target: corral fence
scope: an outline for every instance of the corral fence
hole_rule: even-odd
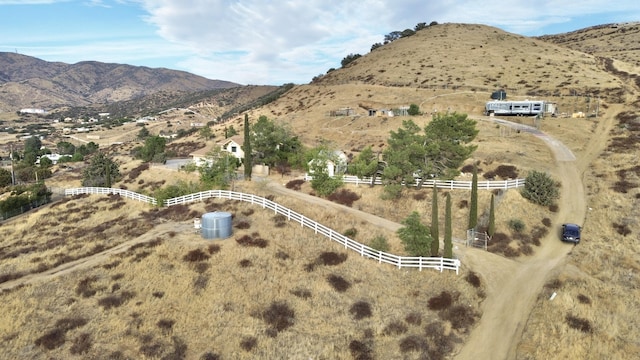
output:
[[[278,214],[285,216],[290,221],[298,223],[302,226],[314,230],[315,234],[320,234],[365,257],[401,268],[418,268],[421,272],[422,268],[432,268],[441,272],[445,269],[454,270],[458,275],[461,264],[460,259],[452,259],[440,257],[412,257],[400,256],[376,250],[366,245],[357,242],[343,235],[338,232],[270,200],[255,195],[224,190],[209,190],[169,199],[164,202],[165,207],[181,204],[187,204],[212,198],[218,198],[235,200],[247,202],[273,211]],[[157,205],[156,199],[127,190],[111,188],[84,187],[86,188],[74,188],[65,190],[65,195],[94,194],[116,194],[131,199]]]
[[[477,189],[482,190],[510,189],[515,188],[524,187],[525,183],[525,179],[515,179],[511,180],[481,181],[478,181]],[[422,184],[423,187],[431,188],[435,186],[440,189],[455,189],[472,190],[472,181],[442,180],[425,180]],[[361,178],[354,176],[344,175],[341,180],[345,183],[349,183],[358,185],[363,184],[368,185],[372,185],[372,177],[367,177]],[[377,177],[373,185],[383,185],[382,179]],[[305,181],[311,181],[314,177],[307,173],[304,178]],[[418,186],[418,180],[411,186]]]

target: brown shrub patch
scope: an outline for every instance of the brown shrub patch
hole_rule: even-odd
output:
[[[449,308],[453,302],[453,298],[450,293],[446,291],[442,291],[439,295],[431,297],[428,301],[428,308],[435,311]]]
[[[326,198],[329,200],[349,207],[353,207],[352,206],[354,202],[360,199],[359,195],[347,189],[341,189],[331,194]]]
[[[301,186],[306,182],[302,179],[296,179],[290,181],[285,185],[287,189],[292,189],[297,191],[301,190]]]
[[[252,336],[248,336],[243,338],[240,343],[240,347],[244,350],[246,351],[250,351],[254,349],[257,345],[258,340],[257,339],[257,338]]]
[[[272,331],[271,334],[274,337],[280,332],[294,325],[295,319],[295,314],[294,310],[290,308],[286,302],[273,302],[268,308],[264,310],[262,314],[262,318]]]
[[[400,352],[404,353],[411,352],[419,352],[423,353],[427,352],[429,348],[428,343],[426,339],[417,335],[410,335],[399,341]]]
[[[98,300],[98,305],[102,306],[106,310],[117,307],[121,306],[129,300],[135,297],[135,293],[128,291],[123,291],[119,294],[115,295],[109,295]]]
[[[574,329],[578,330],[584,333],[592,333],[593,331],[591,323],[588,319],[581,318],[574,316],[570,314],[566,314],[565,320],[569,326],[570,327]]]
[[[449,321],[454,329],[459,330],[464,332],[471,326],[475,323],[476,315],[471,307],[466,305],[455,305],[440,312],[439,315],[443,320]]]
[[[183,261],[188,262],[196,262],[208,260],[210,257],[210,255],[206,254],[203,250],[199,249],[195,249],[190,251],[184,256],[183,257]]]
[[[466,275],[465,280],[475,288],[479,288],[481,285],[481,280],[477,274],[475,272],[471,271]]]
[[[364,318],[367,318],[372,316],[372,312],[371,307],[369,303],[364,301],[359,301],[355,303],[350,307],[349,312],[353,317],[356,320],[360,320]]]
[[[383,334],[388,336],[391,335],[398,335],[406,333],[408,330],[408,328],[403,321],[392,321],[391,323],[387,324],[383,330]]]
[[[306,289],[293,289],[295,290],[291,290],[291,294],[302,299],[306,299],[304,300],[311,298],[312,295],[310,290]]]
[[[351,284],[346,280],[342,277],[337,275],[332,274],[327,277],[327,280],[332,287],[337,291],[340,292],[344,292],[350,288]]]
[[[411,325],[420,326],[422,322],[422,315],[418,312],[410,312],[405,318],[405,322],[406,322]]]
[[[70,353],[78,355],[79,354],[85,354],[89,351],[92,346],[92,339],[91,334],[87,333],[81,333],[75,338],[71,347],[70,348]]]
[[[591,304],[591,299],[587,296],[583,294],[578,294],[577,298],[580,303],[585,304]]]
[[[323,252],[317,257],[316,263],[321,265],[332,266],[338,265],[342,263],[347,259],[348,255],[345,253],[327,252]]]

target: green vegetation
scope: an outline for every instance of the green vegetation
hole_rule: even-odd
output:
[[[156,198],[158,206],[163,206],[166,200],[173,198],[191,194],[199,192],[204,190],[202,186],[198,183],[180,181],[175,184],[166,186],[156,190],[153,196]]]
[[[243,164],[244,168],[244,179],[250,181],[251,179],[253,162],[253,158],[251,142],[251,130],[248,118],[248,114],[245,113],[244,120],[244,142],[243,146],[244,158]]]
[[[375,181],[375,176],[379,168],[378,163],[379,165],[378,156],[372,150],[371,146],[366,146],[360,153],[352,162],[348,170],[352,174],[360,178],[372,177],[372,186]]]
[[[6,219],[10,217],[18,215],[28,210],[42,205],[50,201],[51,193],[43,182],[27,186],[23,185],[14,186],[12,189],[11,195],[0,202],[0,219]]]
[[[559,199],[559,193],[558,184],[546,173],[533,170],[527,176],[525,180],[525,186],[521,191],[521,195],[528,200],[535,204],[546,206],[554,205],[555,200]]]
[[[403,227],[398,230],[398,235],[405,247],[405,249],[410,256],[430,256],[431,244],[433,240],[431,236],[429,227],[421,223],[419,214],[417,211],[413,211],[406,219],[402,221]]]
[[[145,138],[145,142],[144,146],[134,148],[133,153],[135,157],[140,159],[145,162],[164,163],[166,162],[166,156],[165,152],[166,143],[166,139],[160,136],[149,136]]]
[[[417,177],[419,189],[426,177],[445,178],[451,178],[458,174],[458,169],[462,164],[477,148],[473,145],[466,145],[476,137],[478,131],[475,127],[476,122],[467,118],[467,114],[450,113],[452,114],[437,114],[423,130],[411,120],[403,121],[402,127],[396,131],[391,131],[388,141],[388,145],[383,154],[386,165],[382,173],[383,178],[386,184],[404,184],[408,186],[413,185]]]
[[[417,116],[422,114],[418,105],[414,104],[410,104],[408,111],[407,110],[408,115],[413,116]]]
[[[238,159],[232,154],[217,148],[216,148],[207,154],[207,163],[199,167],[200,179],[208,188],[227,188],[231,182],[236,176],[235,172],[240,165]]]
[[[383,252],[388,252],[390,248],[387,238],[383,235],[377,235],[370,241],[369,246],[374,249]]]
[[[361,54],[356,54],[352,53],[344,57],[341,62],[341,66],[344,68],[345,67],[362,56]]]
[[[495,199],[493,194],[492,193],[491,197],[488,228],[487,232],[490,238],[495,234]]]
[[[432,192],[432,210],[431,225],[430,229],[431,231],[431,236],[433,240],[431,243],[431,256],[438,256],[439,252],[439,225],[438,210],[439,212],[438,205],[438,191],[435,185]]]
[[[469,219],[467,229],[475,229],[477,225],[478,219],[478,178],[477,167],[474,163],[473,169],[471,195],[469,211]]]
[[[444,248],[444,252],[443,256],[447,258],[453,258],[452,229],[452,217],[451,202],[451,198],[450,193],[447,193],[446,198],[445,223]]]
[[[118,181],[120,177],[119,165],[113,160],[102,152],[98,152],[91,160],[89,165],[84,169],[83,174],[82,186],[89,187],[111,187],[111,183]]]
[[[343,185],[342,176],[338,166],[335,166],[336,170],[334,176],[330,176],[328,166],[330,162],[334,164],[339,164],[339,160],[337,154],[326,145],[322,145],[310,151],[309,155],[312,159],[309,163],[309,172],[312,177],[311,186],[318,195],[325,197],[331,194]]]
[[[258,119],[251,127],[250,141],[255,163],[259,162],[272,167],[276,167],[281,164],[300,167],[303,161],[300,160],[299,155],[303,149],[299,139],[295,136],[287,125],[283,123],[277,123],[262,115]]]

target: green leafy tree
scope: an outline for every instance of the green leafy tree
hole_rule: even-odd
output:
[[[32,136],[25,140],[24,149],[24,153],[33,153],[37,156],[40,152],[41,146],[42,148],[42,143],[39,137],[35,136]]]
[[[57,143],[57,149],[59,154],[62,155],[73,155],[76,151],[76,146],[69,142],[63,141]]]
[[[351,173],[359,178],[372,177],[372,187],[375,182],[375,178],[379,168],[378,156],[375,154],[370,146],[365,147],[352,162],[350,169]]]
[[[137,138],[141,140],[143,140],[147,139],[151,135],[149,131],[146,127],[147,126],[142,126],[137,135]]]
[[[444,249],[444,254],[442,255],[446,258],[453,258],[452,230],[452,219],[451,198],[450,193],[447,193],[446,198],[445,221]]]
[[[413,211],[407,218],[402,221],[403,227],[397,231],[399,237],[404,245],[405,249],[410,256],[429,256],[431,248],[430,249],[432,240],[429,227],[420,222],[420,214],[416,211]]]
[[[467,144],[474,140],[478,133],[475,120],[468,119],[466,114],[454,113],[444,114],[435,114],[431,122],[425,127],[425,142],[428,155],[425,160],[429,163],[433,174],[438,177],[452,178],[460,173],[458,169],[469,156],[476,150],[477,146]]]
[[[529,172],[525,180],[525,185],[521,192],[522,196],[535,204],[546,206],[552,205],[559,197],[559,192],[558,185],[547,173],[534,170]]]
[[[404,120],[401,128],[396,131],[391,131],[388,141],[388,146],[383,153],[383,157],[386,164],[382,173],[385,183],[399,185],[403,183],[407,185],[412,185],[415,181],[415,174],[426,170],[425,173],[429,173],[429,169],[424,167],[422,159],[426,156],[426,150],[424,144],[424,137],[420,134],[421,128],[411,120]]]
[[[238,134],[233,125],[228,126],[230,127],[225,127],[224,129],[224,133],[225,139],[234,136]]]
[[[302,146],[298,138],[294,136],[289,127],[285,124],[278,124],[263,115],[251,126],[251,145],[254,156],[254,164],[259,162],[273,167],[281,163],[287,163],[293,165],[301,161],[295,159],[301,154]]]
[[[245,113],[244,120],[244,142],[243,146],[244,158],[243,164],[244,168],[244,174],[245,180],[251,181],[253,162],[253,156],[251,142],[251,130],[248,117],[248,114]]]
[[[232,154],[217,148],[214,149],[206,155],[207,162],[198,168],[200,175],[200,180],[208,187],[212,187],[227,188],[231,182],[235,177],[235,173],[240,164],[237,158]]]
[[[99,152],[93,156],[88,166],[83,170],[83,176],[82,185],[88,187],[111,187],[111,183],[118,181],[120,178],[120,174],[119,165],[112,159],[102,152]]]
[[[339,165],[339,160],[335,151],[333,151],[325,144],[324,144],[310,151],[310,155],[312,158],[309,162],[309,172],[312,178],[311,182],[311,186],[318,195],[323,196],[328,196],[334,192],[343,185],[342,177],[338,171],[333,177],[329,175],[328,165],[329,161]]]
[[[207,141],[213,138],[214,136],[213,132],[209,126],[203,126],[199,131],[199,136],[205,140],[206,141]]]
[[[468,229],[475,229],[477,225],[478,217],[478,177],[477,168],[475,164],[473,168],[472,183],[471,194],[469,214]]]
[[[493,237],[495,233],[495,207],[494,203],[495,201],[494,196],[492,193],[491,198],[489,216],[489,220],[487,234],[488,232],[489,237]]]
[[[362,56],[363,55],[352,53],[343,58],[341,62],[341,66],[344,68],[345,67]]]
[[[421,115],[421,112],[419,106],[415,104],[410,104],[408,111],[407,110],[408,115],[413,116]]]
[[[8,186],[12,184],[12,175],[10,171],[4,168],[0,168],[0,188]]]
[[[137,156],[145,162],[154,162],[163,163],[166,161],[166,157],[164,154],[166,143],[166,139],[160,136],[150,136],[145,139],[145,143],[143,147],[137,149]]]
[[[433,187],[432,202],[432,212],[431,225],[430,227],[432,240],[431,245],[431,256],[438,256],[439,252],[439,222],[438,211],[439,213],[438,204],[438,191],[436,186]]]
[[[44,156],[40,158],[40,167],[44,169],[50,168],[53,164],[53,161],[49,158]]]

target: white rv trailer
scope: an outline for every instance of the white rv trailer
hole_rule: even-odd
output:
[[[543,114],[545,111],[545,101],[537,100],[531,101],[527,100],[523,101],[500,101],[496,100],[487,102],[485,108],[485,115],[491,115],[491,114],[507,116],[513,115],[520,116],[531,116]]]

